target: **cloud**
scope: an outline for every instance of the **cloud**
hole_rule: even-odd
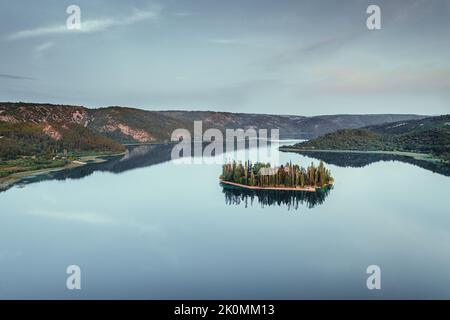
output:
[[[308,43],[304,43],[300,45],[294,45],[289,47],[283,51],[272,56],[259,64],[266,70],[271,72],[293,68],[293,65],[309,63],[319,60],[323,62],[326,59],[332,56],[351,41],[359,35],[355,33],[353,34],[349,34],[345,36],[331,37],[320,39]]]
[[[417,66],[415,67],[402,67],[385,70],[361,68],[348,67],[337,67],[330,69],[315,69],[314,75],[324,79],[315,84],[320,92],[325,92],[339,94],[410,94],[414,93],[433,94],[448,94],[450,91],[450,69],[446,68],[430,68]]]
[[[237,44],[241,43],[241,40],[237,39],[210,39],[209,41],[210,43],[226,45],[230,45]]]
[[[34,53],[35,57],[41,57],[44,52],[53,47],[54,47],[55,43],[50,41],[51,42],[46,42],[40,45],[39,45],[34,48]]]
[[[113,27],[131,25],[146,20],[156,19],[159,15],[159,10],[147,10],[149,11],[134,9],[132,14],[123,18],[111,18],[81,21],[81,30],[71,30],[67,28],[65,24],[38,28],[18,31],[9,35],[7,39],[11,40],[15,40],[59,34],[80,33],[86,33],[101,32]]]
[[[173,14],[174,16],[181,17],[186,17],[194,15],[190,12],[177,12]]]
[[[35,78],[31,77],[23,76],[8,74],[0,74],[0,78],[6,79],[19,80],[38,80]]]

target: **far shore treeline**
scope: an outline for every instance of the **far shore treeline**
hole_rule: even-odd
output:
[[[317,168],[312,162],[309,167],[305,168],[295,164],[290,163],[272,168],[270,163],[265,163],[257,162],[253,164],[248,160],[244,163],[233,161],[223,165],[222,175],[219,177],[223,181],[230,182],[255,187],[281,187],[297,188],[306,187],[323,188],[333,183],[333,179],[330,170],[326,169],[322,160]]]

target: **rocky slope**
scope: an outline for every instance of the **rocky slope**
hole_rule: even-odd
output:
[[[170,141],[172,132],[178,128],[192,129],[194,120],[202,120],[204,129],[213,127],[221,130],[242,128],[267,129],[280,129],[280,138],[292,138],[309,139],[344,128],[356,128],[389,122],[404,121],[423,118],[423,116],[413,115],[335,115],[308,117],[301,116],[252,114],[204,111],[148,111],[130,108],[114,107],[91,109],[80,106],[75,106],[23,103],[0,103],[0,122],[15,124],[24,122],[37,124],[46,123],[55,124],[53,123],[64,124],[73,123],[84,127],[95,133],[122,143],[134,143],[165,142]],[[58,132],[51,133],[56,137]]]
[[[0,122],[17,123],[23,122],[36,124],[45,123],[52,123],[65,124],[74,123],[85,127],[93,132],[112,139],[121,143],[143,143],[165,141],[169,141],[173,128],[189,128],[190,123],[183,122],[157,113],[137,109],[127,108],[113,107],[94,109],[90,109],[80,106],[72,106],[41,104],[11,103],[0,103]]]
[[[93,152],[106,152],[119,153],[125,151],[124,147],[119,143],[111,139],[97,133],[77,123],[45,122],[38,123],[26,122],[19,122],[15,123],[7,122],[0,122],[0,160],[14,159],[23,156],[37,156],[44,155],[51,158],[57,154],[66,151],[78,153]]]

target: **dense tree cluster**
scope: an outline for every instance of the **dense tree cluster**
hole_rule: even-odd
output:
[[[306,169],[298,165],[294,165],[291,163],[287,163],[278,167],[272,168],[268,162],[267,164],[258,162],[253,164],[249,161],[243,163],[234,161],[223,165],[223,171],[220,179],[224,181],[232,182],[250,186],[271,187],[325,187],[333,182],[330,171],[326,169],[322,161],[317,168],[313,163]]]
[[[442,115],[444,116],[431,117],[419,120],[414,120],[395,123],[390,123],[358,129],[342,129],[319,137],[314,139],[299,143],[293,146],[285,146],[281,148],[288,151],[296,150],[346,150],[369,151],[409,152],[429,154],[448,163],[450,162],[450,115]]]
[[[47,158],[51,158],[57,154],[62,153],[66,150],[71,153],[96,152],[120,152],[124,151],[124,147],[118,143],[110,139],[97,134],[86,128],[77,124],[62,124],[56,123],[52,124],[52,128],[62,136],[59,140],[53,138],[44,132],[45,124],[23,123],[14,123],[0,122],[0,160],[9,160],[18,158],[24,156],[43,156]]]

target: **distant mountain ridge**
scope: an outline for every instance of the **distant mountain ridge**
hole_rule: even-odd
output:
[[[193,121],[202,121],[204,130],[213,127],[223,131],[227,129],[280,129],[280,138],[311,139],[330,132],[345,128],[357,128],[379,124],[425,118],[425,116],[415,115],[376,114],[368,115],[330,115],[309,117],[292,115],[279,115],[255,114],[203,111],[152,111],[123,107],[108,107],[93,109],[80,106],[24,103],[0,103],[0,122],[14,123],[27,122],[38,124],[43,123],[75,123],[101,135],[120,143],[136,143],[169,142],[173,131],[178,128],[193,129]]]
[[[250,128],[261,129],[279,128],[281,138],[302,139],[310,139],[344,128],[356,128],[392,122],[402,121],[425,118],[427,116],[409,114],[405,115],[387,114],[349,115],[344,114],[340,115],[333,115],[313,116],[309,117],[297,115],[279,115],[239,113],[204,111],[160,111],[159,113],[181,120],[202,120],[205,128],[215,127],[222,130],[233,128],[239,128],[246,129]]]

